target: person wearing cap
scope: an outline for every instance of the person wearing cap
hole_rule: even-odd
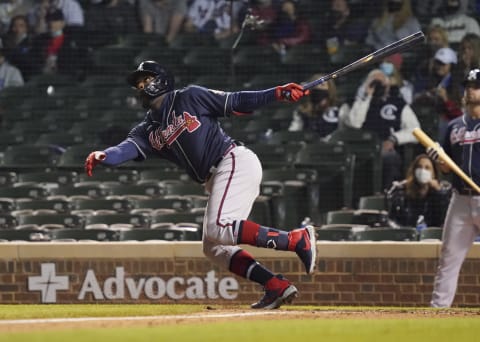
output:
[[[460,178],[457,174],[452,174],[453,193],[444,223],[441,251],[433,289],[432,298],[430,303],[432,307],[445,308],[451,306],[454,300],[460,270],[467,253],[480,232],[480,195]],[[464,79],[463,84],[465,89],[463,95],[464,111],[463,115],[451,121],[448,125],[445,138],[441,147],[444,151],[474,183],[480,184],[480,137],[478,127],[480,127],[480,69],[472,69]],[[436,161],[443,172],[450,172],[450,167],[439,159],[437,149],[430,147],[426,151],[430,158]]]
[[[449,44],[458,44],[467,33],[474,33],[480,35],[480,26],[475,18],[467,15],[461,0],[444,0],[442,9],[443,15],[432,18],[429,26],[437,25],[445,29],[448,33]]]
[[[46,19],[46,14],[53,9],[60,9],[64,16],[65,25],[69,27],[84,27],[84,15],[82,7],[77,0],[34,0],[37,4],[29,11],[28,16],[30,25],[34,28],[34,33],[37,34],[48,32],[48,22]]]
[[[445,48],[440,48],[435,54],[431,72],[428,79],[424,81],[426,85],[424,89],[421,88],[421,82],[416,82],[416,90],[417,94],[415,102],[430,106],[432,111],[437,117],[431,119],[438,122],[438,137],[444,136],[446,127],[449,121],[461,115],[462,115],[461,102],[461,96],[459,88],[459,84],[455,83],[453,77],[458,60],[455,51],[447,47]]]

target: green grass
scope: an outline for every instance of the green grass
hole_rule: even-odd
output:
[[[377,341],[428,342],[475,341],[480,335],[480,309],[453,309],[443,312],[452,313],[450,318],[417,318],[413,315],[407,315],[402,319],[384,318],[380,319],[350,318],[335,319],[336,311],[385,311],[397,313],[418,311],[423,313],[436,310],[427,308],[325,307],[303,306],[286,306],[284,310],[327,311],[317,314],[314,318],[300,319],[270,316],[268,320],[252,317],[239,320],[223,321],[183,321],[181,325],[170,321],[166,323],[142,327],[106,328],[71,328],[34,330],[30,332],[0,332],[0,342],[46,341],[50,342],[63,341],[75,342],[86,341],[90,342],[103,341],[173,341],[177,342],[206,341],[218,341],[239,342],[258,341],[291,342],[299,340],[326,341],[364,341],[373,342]],[[54,318],[63,317],[104,317],[173,315],[206,312],[214,313],[228,308],[247,311],[249,306],[213,306],[209,309],[204,305],[143,305],[78,304],[74,305],[0,305],[0,319]],[[462,317],[461,313],[466,311],[470,312],[470,317]]]

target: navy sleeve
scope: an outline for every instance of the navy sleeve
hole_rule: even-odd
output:
[[[135,145],[131,141],[125,140],[119,144],[115,146],[107,148],[104,152],[106,153],[106,158],[101,162],[104,164],[114,166],[136,158],[138,157],[139,153]]]
[[[136,147],[137,151],[137,157],[133,160],[138,161],[145,160],[147,157],[147,155],[153,153],[152,148],[149,142],[149,139],[146,127],[147,127],[148,123],[144,120],[133,128],[128,135],[126,140],[131,143]]]
[[[193,105],[204,108],[206,113],[213,116],[217,116],[221,117],[233,114],[237,115],[248,114],[259,108],[276,100],[275,95],[275,88],[265,90],[253,91],[226,92],[217,90],[209,89],[197,86],[189,86],[185,91],[189,96],[185,97],[185,101],[191,101]]]
[[[250,113],[259,108],[272,102],[276,101],[275,94],[275,87],[270,89],[257,91],[248,91],[234,92],[230,94],[229,103],[229,108],[232,113],[238,115],[245,113]]]

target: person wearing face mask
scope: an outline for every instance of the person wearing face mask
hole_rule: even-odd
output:
[[[413,97],[413,84],[404,78],[401,71],[403,61],[403,57],[400,53],[396,53],[387,57],[380,63],[379,67],[390,80],[390,93],[392,96],[396,95],[400,96],[404,99],[406,103],[411,104]]]
[[[291,131],[308,131],[317,133],[319,137],[324,137],[328,135],[338,128],[339,117],[340,113],[348,110],[348,105],[337,106],[337,93],[334,81],[332,79],[311,89],[309,99],[298,106],[293,113],[293,117],[288,130]],[[312,76],[312,81],[323,76],[322,74],[317,74]]]
[[[48,24],[48,32],[40,34],[34,37],[30,54],[30,58],[32,69],[32,75],[44,73],[65,73],[76,76],[85,70],[87,58],[87,48],[82,45],[84,42],[81,31],[77,31],[74,27],[66,27],[63,12],[58,9],[51,9],[46,15],[46,20]]]
[[[342,115],[342,124],[348,127],[367,130],[376,134],[382,141],[382,152],[381,152],[383,171],[383,175],[382,184],[384,189],[389,188],[394,180],[399,180],[402,176],[401,172],[403,161],[401,155],[401,146],[410,143],[417,143],[412,133],[413,128],[421,126],[414,112],[401,96],[390,94],[391,87],[390,80],[381,69],[375,69],[370,71],[366,79],[360,87],[355,100],[351,108],[345,116]]]
[[[450,199],[452,186],[448,181],[440,180],[440,173],[439,169],[426,154],[419,154],[412,162],[409,166],[404,180],[393,182],[392,186],[386,193],[386,199],[387,207],[390,219],[400,226],[408,226],[413,227],[417,225],[417,222],[423,218],[424,222],[427,226],[431,226],[442,227]]]
[[[412,12],[410,0],[388,0],[385,4],[381,15],[373,20],[368,31],[368,34],[365,41],[366,44],[375,50],[379,49],[398,40],[421,30],[421,27],[419,22]]]
[[[444,0],[442,9],[443,15],[432,18],[430,25],[431,26],[437,25],[445,29],[448,33],[449,44],[460,43],[461,39],[468,33],[474,33],[480,36],[480,26],[475,18],[467,15],[465,11],[466,6],[462,6],[462,0]]]

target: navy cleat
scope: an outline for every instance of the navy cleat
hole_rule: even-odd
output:
[[[298,294],[297,288],[281,275],[279,274],[270,279],[265,285],[264,289],[265,293],[263,297],[257,302],[251,305],[251,308],[256,309],[266,309],[266,310],[279,308],[282,305],[291,303]]]
[[[303,263],[307,274],[312,274],[315,268],[316,254],[316,236],[315,231],[313,226],[308,225],[304,228],[302,228],[291,231],[289,239],[290,239],[289,245],[291,246],[290,250],[294,250],[300,259]]]

